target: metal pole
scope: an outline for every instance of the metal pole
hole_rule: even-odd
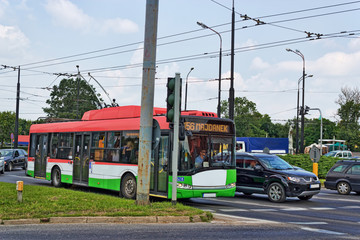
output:
[[[219,62],[219,79],[218,96],[218,105],[217,114],[220,119],[221,115],[221,78],[222,62],[222,40],[220,35],[219,34],[220,38],[220,45]]]
[[[156,62],[157,25],[158,21],[158,10],[159,0],[147,0],[146,5],[146,14],[145,29],[143,63],[142,91],[141,100],[140,134],[139,147],[138,170],[137,192],[136,201],[136,205],[149,205],[150,175],[151,149],[152,143],[153,107],[154,97],[155,74]]]
[[[176,205],[177,199],[177,174],[178,170],[179,142],[179,128],[180,108],[179,110],[180,104],[180,90],[181,92],[180,85],[181,85],[180,80],[180,73],[176,73],[175,76],[175,89],[174,116],[174,122],[173,141],[172,162],[172,201],[171,199],[172,205]]]
[[[322,155],[322,145],[323,131],[323,127],[322,114],[321,110],[318,108],[311,108],[308,110],[318,110],[320,114],[320,155]]]
[[[16,111],[15,126],[14,143],[14,148],[17,148],[18,146],[18,136],[19,114],[19,109],[20,91],[20,65],[18,68],[18,78],[17,89],[16,106]]]
[[[232,15],[232,20],[231,39],[231,82],[229,92],[229,118],[232,120],[234,120],[234,50],[235,32],[235,15],[234,4],[234,0],[233,0]]]
[[[297,107],[296,124],[296,154],[298,154],[299,150],[299,81],[301,80],[298,80],[297,98]]]
[[[193,66],[188,73],[186,79],[185,94],[185,112],[187,109],[187,97],[188,83],[188,77],[191,71],[195,69],[194,68]]]
[[[303,60],[303,83],[302,94],[302,107],[303,111],[301,115],[301,138],[300,149],[300,153],[304,153],[304,114],[305,116],[304,112],[305,106],[304,102],[305,98],[304,94],[305,90],[305,61],[304,57],[299,50],[295,50],[299,53]]]
[[[222,60],[222,38],[220,34],[221,33],[219,33],[213,29],[202,23],[198,22],[197,23],[197,24],[204,28],[208,29],[212,31],[218,35],[220,40],[219,58],[219,78],[218,95],[218,99],[217,114],[219,118],[221,114],[221,78]]]

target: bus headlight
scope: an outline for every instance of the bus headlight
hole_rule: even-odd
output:
[[[188,184],[181,183],[177,183],[177,188],[186,189],[192,189],[192,186]]]
[[[226,184],[225,188],[228,189],[236,187],[236,184],[234,183],[232,183],[227,185]]]

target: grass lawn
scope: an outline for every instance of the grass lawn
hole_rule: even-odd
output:
[[[137,206],[134,200],[129,200],[114,196],[85,192],[62,188],[54,188],[38,186],[24,185],[23,198],[23,203],[17,203],[17,197],[16,184],[13,184],[0,182],[0,219],[6,220],[13,219],[40,218],[78,216],[169,216],[192,216],[204,213],[202,210],[182,205],[180,202],[173,206],[170,201],[165,201],[153,202],[148,206]]]

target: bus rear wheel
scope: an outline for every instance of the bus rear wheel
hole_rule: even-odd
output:
[[[60,187],[62,186],[61,179],[61,170],[57,167],[55,167],[52,171],[51,178],[52,182],[51,182],[54,187]]]
[[[122,179],[121,183],[121,187],[120,192],[122,197],[129,199],[135,199],[136,195],[137,185],[135,177],[131,174],[126,174]]]

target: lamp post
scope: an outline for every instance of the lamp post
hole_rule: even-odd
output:
[[[222,58],[222,38],[220,34],[216,31],[204,24],[200,22],[197,22],[198,25],[205,29],[208,29],[212,31],[218,35],[220,39],[220,43],[219,58],[219,78],[218,95],[218,100],[217,113],[218,117],[220,117],[221,111],[221,76]]]
[[[188,82],[188,77],[191,71],[195,69],[194,68],[193,66],[188,73],[186,79],[185,94],[185,112],[187,109],[187,96]]]
[[[321,108],[311,108],[308,110],[318,110],[320,114],[320,155],[322,155],[322,145],[323,129],[323,124],[322,117],[322,113],[320,109]]]
[[[303,81],[302,94],[302,99],[301,116],[301,134],[300,149],[300,153],[304,153],[304,111],[304,99],[305,81],[305,60],[304,56],[300,51],[296,49],[295,51],[291,49],[286,49],[286,51],[295,53],[297,55],[301,57],[303,61],[303,73],[302,77]]]
[[[299,131],[298,125],[299,119],[299,84],[301,81],[303,77],[300,77],[298,81],[297,94],[297,108],[296,125],[296,154],[298,153],[299,145],[299,139],[298,141]],[[313,75],[306,75],[305,73],[305,76],[306,78],[311,77],[313,77]]]

